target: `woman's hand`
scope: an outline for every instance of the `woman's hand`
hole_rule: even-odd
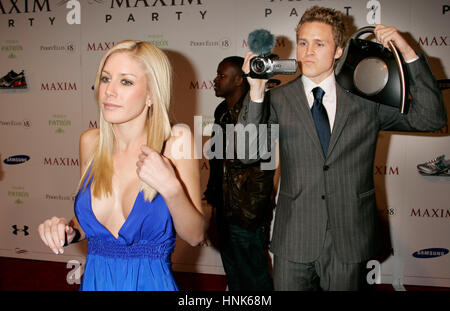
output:
[[[155,151],[149,147],[144,145],[140,148],[142,152],[139,157],[139,161],[136,163],[137,167],[137,173],[140,179],[154,189],[164,197],[170,196],[179,189],[180,184],[178,180],[174,169],[169,159]]]
[[[68,220],[64,218],[53,217],[46,220],[38,226],[38,230],[41,240],[56,254],[63,254],[63,247],[65,243],[66,235],[67,237],[67,243],[70,244],[75,236],[76,233],[73,227],[68,225]]]

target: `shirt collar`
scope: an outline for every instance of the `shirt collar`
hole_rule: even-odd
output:
[[[326,78],[318,84],[317,84],[307,77],[303,75],[301,77],[305,91],[306,95],[309,95],[312,91],[312,89],[319,86],[320,87],[325,91],[325,96],[327,93],[329,94],[336,89],[336,84],[334,72],[333,72]]]

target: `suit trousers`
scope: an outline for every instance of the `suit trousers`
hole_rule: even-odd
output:
[[[332,237],[329,229],[326,232],[324,245],[320,255],[315,261],[307,263],[300,263],[290,261],[275,255],[274,258],[274,270],[273,274],[274,280],[274,289],[280,291],[315,291],[319,290],[328,291],[353,291],[362,290],[367,285],[366,278],[366,262],[358,263],[345,263],[339,260],[333,247]]]

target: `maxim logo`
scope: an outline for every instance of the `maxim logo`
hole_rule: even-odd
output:
[[[374,174],[377,175],[399,175],[399,170],[398,166],[394,167],[390,166],[375,166],[375,169]]]
[[[77,91],[77,87],[76,82],[42,82],[41,85],[41,91]]]
[[[440,36],[436,37],[436,36],[431,37],[425,36],[427,37],[419,37],[419,44],[423,46],[447,46],[447,36]]]
[[[97,121],[91,121],[93,120],[89,121],[89,129],[94,128],[98,128],[98,126]]]
[[[214,82],[210,80],[211,81],[200,81],[196,80],[198,81],[191,81],[189,87],[189,89],[203,90],[212,89],[214,88]]]
[[[127,8],[134,8],[142,6],[147,7],[154,7],[158,6],[165,7],[169,6],[173,7],[174,6],[197,5],[203,5],[201,0],[111,0],[111,4],[110,9],[119,8],[123,6]]]
[[[448,209],[430,209],[424,208],[426,209],[419,209],[421,208],[416,209],[412,208],[411,211],[410,216],[413,217],[417,217],[436,218],[450,218],[450,210]]]
[[[51,12],[50,6],[48,0],[11,0],[7,1],[5,0],[0,0],[0,10],[1,14],[30,13],[43,12],[41,11]]]
[[[15,165],[24,163],[30,160],[30,157],[26,155],[13,155],[15,156],[11,156],[5,159],[3,162],[8,165]]]
[[[276,42],[275,43],[274,48],[285,48],[287,46],[284,38],[276,38]],[[246,39],[244,39],[243,38],[241,47],[244,48],[248,48],[248,43]]]
[[[97,42],[90,42],[92,43],[88,43],[87,51],[106,51],[113,47],[115,44],[115,42],[101,42],[95,43]]]
[[[440,257],[446,255],[449,251],[448,249],[444,248],[427,248],[429,249],[425,249],[417,251],[412,254],[413,257],[418,258],[433,258]]]
[[[49,158],[45,157],[44,160],[44,166],[79,166],[79,159],[73,158],[66,158],[62,157],[54,158]]]

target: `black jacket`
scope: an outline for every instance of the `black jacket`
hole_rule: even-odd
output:
[[[274,205],[272,191],[273,193],[273,184],[274,170],[261,170],[259,161],[250,165],[243,164],[236,156],[236,149],[234,159],[226,159],[225,151],[226,141],[226,124],[236,124],[242,105],[244,97],[229,110],[225,101],[221,102],[216,109],[214,115],[215,123],[221,126],[224,136],[223,159],[214,158],[209,160],[210,166],[210,174],[207,188],[204,194],[207,202],[216,208],[217,221],[226,221],[231,224],[237,225],[245,229],[253,231],[260,225],[266,222],[271,216],[271,212]],[[214,151],[214,144],[210,149]],[[212,137],[218,133],[213,132]]]

